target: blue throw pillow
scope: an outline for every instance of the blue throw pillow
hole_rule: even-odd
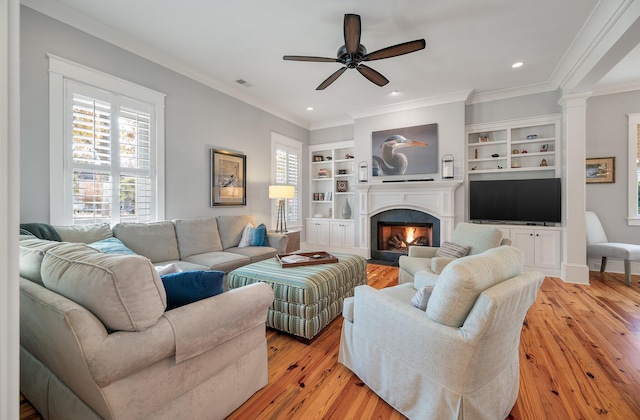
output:
[[[91,247],[105,253],[119,254],[123,254],[136,255],[132,250],[127,247],[118,238],[112,237],[97,241],[87,245]]]
[[[206,271],[194,270],[168,274],[161,277],[167,296],[167,310],[169,310],[194,302],[223,293],[223,285],[224,271]]]
[[[252,229],[250,239],[250,246],[269,246],[267,235],[267,229],[264,224],[260,224],[254,229]]]

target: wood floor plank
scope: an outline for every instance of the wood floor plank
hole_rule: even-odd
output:
[[[557,278],[546,278],[535,302],[528,312],[523,325],[520,348],[520,393],[508,419],[521,420],[558,419],[640,419],[640,276],[633,276],[631,288],[625,285],[623,274],[590,272],[590,285],[570,285]],[[229,419],[405,419],[402,415],[377,396],[357,376],[337,362],[342,320],[339,316],[307,345],[289,335],[270,329],[266,333],[269,363],[269,383],[227,418]],[[377,289],[397,285],[398,268],[385,265],[368,264],[368,284]],[[21,420],[41,418],[26,401],[21,400]]]

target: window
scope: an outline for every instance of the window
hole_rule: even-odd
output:
[[[629,170],[628,187],[628,224],[634,226],[640,226],[640,114],[628,114],[628,128],[629,162],[628,166]]]
[[[163,147],[164,95],[50,55],[50,63],[51,197],[51,223],[70,225],[129,222],[146,222],[163,219]]]
[[[276,133],[272,133],[272,185],[281,184],[291,185],[295,187],[295,198],[286,200],[286,217],[287,227],[301,227],[302,223],[301,218],[300,193],[300,178],[302,147],[302,142],[285,137]],[[273,227],[275,225],[277,204],[274,199],[271,215]]]

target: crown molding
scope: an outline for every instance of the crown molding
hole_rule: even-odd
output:
[[[505,89],[472,94],[465,104],[469,105],[493,101],[513,98],[528,95],[547,92],[556,90],[557,87],[548,82],[535,84]]]
[[[113,45],[150,61],[241,101],[304,128],[309,130],[309,122],[297,118],[277,108],[273,104],[259,100],[235,87],[203,74],[191,66],[136,39],[126,36],[106,25],[56,1],[44,0],[20,0],[22,5]]]

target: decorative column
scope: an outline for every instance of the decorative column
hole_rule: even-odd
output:
[[[585,218],[586,200],[585,164],[586,156],[586,103],[591,92],[567,95],[561,99],[560,104],[563,108],[564,153],[565,161],[563,167],[563,200],[565,234],[563,238],[563,260],[561,266],[561,277],[565,282],[585,284],[589,284],[589,272],[586,259],[586,222]]]

